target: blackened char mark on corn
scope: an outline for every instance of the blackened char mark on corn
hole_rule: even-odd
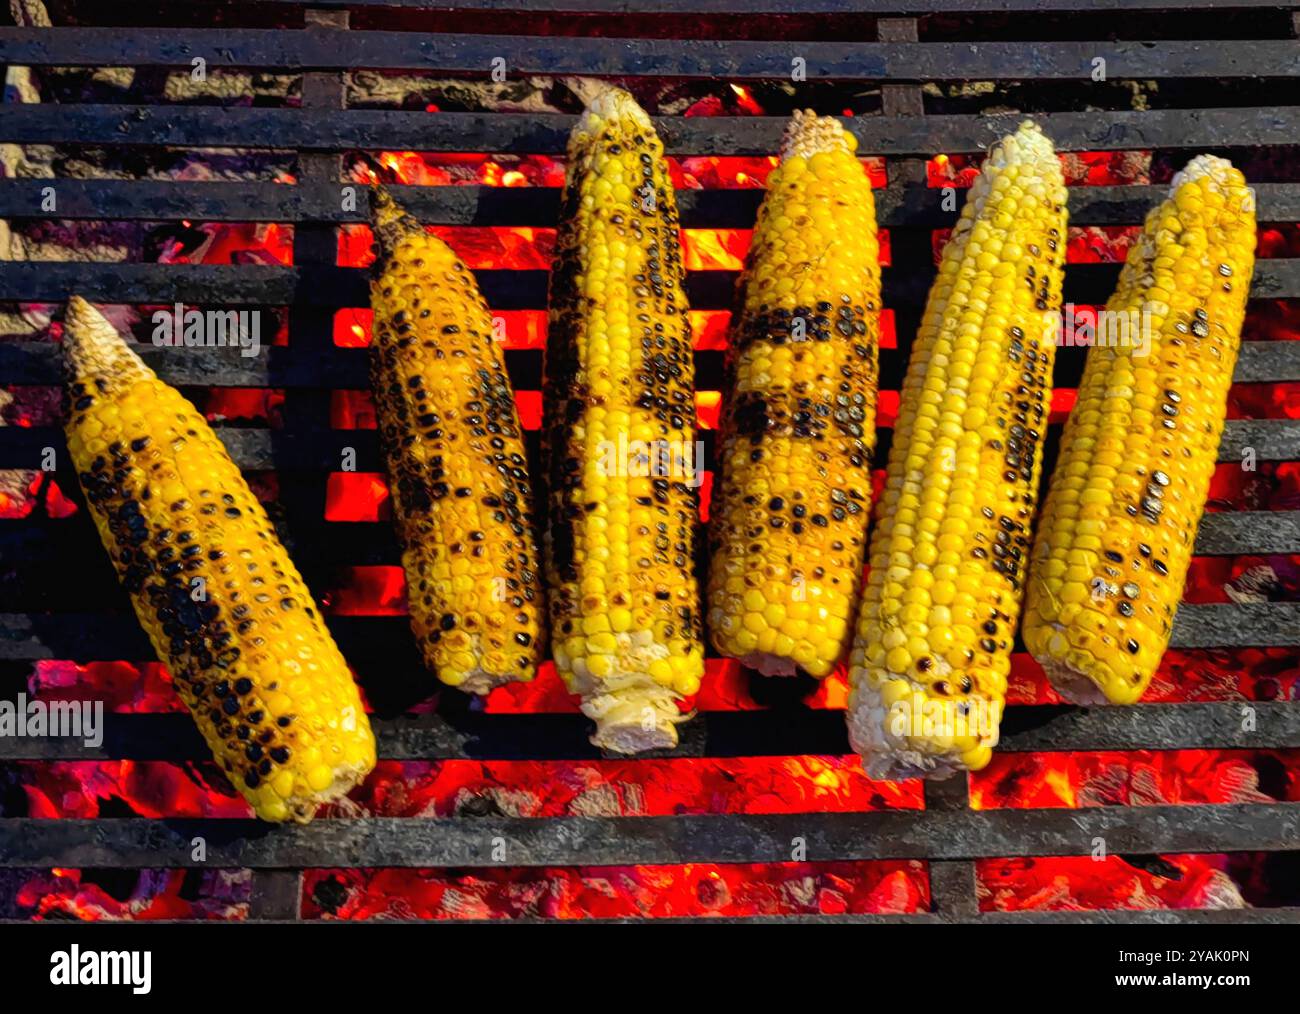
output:
[[[581,262],[576,247],[562,243],[551,268],[548,335],[544,354],[546,391],[542,402],[550,509],[547,521],[548,543],[548,566],[562,577],[565,587],[576,582],[574,523],[584,508],[571,504],[582,479],[583,459],[569,452],[567,433],[580,422],[584,408],[593,397],[581,379],[577,343],[581,314],[592,301],[578,294],[577,285]],[[576,187],[565,187],[559,220],[566,223],[578,217],[582,196]],[[577,607],[570,596],[551,588],[551,617],[571,616]]]

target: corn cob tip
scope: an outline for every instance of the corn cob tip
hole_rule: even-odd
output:
[[[1173,198],[1184,184],[1210,177],[1212,189],[1226,196],[1236,187],[1244,187],[1245,193],[1240,211],[1252,214],[1255,210],[1255,193],[1253,189],[1245,186],[1244,176],[1233,165],[1230,160],[1213,155],[1203,154],[1194,157],[1184,168],[1174,175],[1169,190],[1169,197]]]
[[[1221,180],[1229,177],[1234,168],[1230,160],[1207,154],[1201,154],[1192,158],[1183,169],[1173,176],[1168,194],[1173,195],[1183,183],[1208,176]]]
[[[643,129],[652,129],[652,122],[648,114],[630,93],[621,88],[606,82],[598,82],[588,90],[586,109],[588,114],[604,121],[628,119]]]
[[[1033,119],[1025,119],[1018,125],[1016,131],[1011,136],[1015,136],[1034,141],[1040,138],[1050,145],[1050,140],[1040,126]]]
[[[98,311],[86,300],[77,294],[73,294],[68,298],[65,315],[66,319],[70,321],[74,318],[83,319],[88,315],[93,314],[98,315]]]
[[[1073,667],[1066,660],[1036,656],[1054,690],[1069,704],[1088,707],[1135,703],[1141,695],[1140,691],[1133,696],[1131,700],[1110,700],[1091,676]]]
[[[381,272],[385,262],[391,258],[396,248],[404,238],[424,231],[418,220],[402,208],[386,187],[376,184],[371,191],[371,206],[372,228],[379,254],[375,267],[375,273]]]
[[[1011,161],[1020,161],[1046,159],[1056,160],[1056,153],[1053,143],[1036,122],[1027,119],[1021,122],[1015,131],[1004,135],[989,153],[991,162],[994,167],[1001,168]]]
[[[796,110],[784,131],[780,155],[782,160],[799,157],[810,158],[821,152],[844,151],[853,155],[857,147],[856,137],[844,129],[836,118],[818,115],[812,110]]]
[[[917,778],[938,781],[984,767],[998,742],[999,732],[996,721],[992,723],[991,733],[968,753],[938,752],[926,745],[914,743],[909,728],[913,709],[922,715],[926,700],[922,687],[913,687],[911,699],[904,699],[910,708],[900,708],[900,700],[887,706],[884,691],[861,679],[853,687],[846,715],[850,746],[862,759],[863,769],[872,780],[899,781]],[[1000,719],[1001,707],[1000,700],[990,711]]]
[[[62,353],[65,375],[83,380],[101,380],[111,388],[155,376],[135,351],[104,315],[83,297],[74,295],[69,298],[65,312],[65,327],[62,343]]]
[[[373,220],[377,224],[386,224],[396,220],[402,215],[402,210],[387,187],[380,184],[374,184],[371,189],[371,211]]]

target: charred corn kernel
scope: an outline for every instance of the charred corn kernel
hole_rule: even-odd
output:
[[[880,278],[874,204],[869,180],[854,155],[856,141],[831,118],[797,112],[784,137],[781,165],[770,175],[738,296],[737,322],[733,330],[720,482],[711,507],[710,628],[715,648],[768,675],[793,675],[798,667],[819,678],[828,674],[847,647],[848,626],[860,579],[871,488],[869,471],[874,447]],[[809,619],[831,637],[799,643]],[[796,619],[786,608],[795,600],[811,604],[809,616]],[[758,651],[742,650],[741,630],[757,635]],[[782,579],[769,577],[779,567]]]
[[[501,353],[494,342],[492,318],[469,269],[444,242],[426,232],[381,189],[373,201],[380,256],[371,289],[374,318],[371,377],[406,576],[412,630],[428,666],[443,683],[481,695],[506,682],[533,680],[539,660],[542,606],[523,433]]]
[[[570,691],[582,695],[582,711],[597,722],[593,743],[623,753],[676,745],[679,696],[695,692],[703,671],[702,632],[693,562],[698,506],[694,431],[693,360],[674,197],[660,142],[647,115],[626,92],[607,86],[592,100],[571,137],[555,267],[552,273],[544,397],[550,502],[545,546],[556,664]]]
[[[851,654],[848,720],[851,741],[873,778],[943,776],[986,765],[997,737],[1019,608],[1048,412],[1066,239],[1066,192],[1052,144],[1028,121],[990,151],[945,250],[911,354],[889,459],[887,478],[869,548],[869,568]]]
[[[1068,420],[1035,541],[1027,593],[1023,640],[1063,697],[1082,703],[1133,703],[1143,695],[1168,644],[1219,447],[1252,271],[1256,233],[1254,196],[1240,173],[1224,159],[1200,155],[1175,177],[1168,198],[1148,215],[1143,233],[1129,255],[1107,309],[1111,341],[1099,338],[1089,350],[1076,405]]]
[[[157,654],[166,665],[219,765],[263,820],[309,822],[318,807],[342,797],[375,766],[375,744],[357,688],[301,577],[280,543],[266,514],[202,415],[176,391],[159,380],[97,310],[75,295],[68,304],[63,349],[66,379],[68,447],[98,532]]]

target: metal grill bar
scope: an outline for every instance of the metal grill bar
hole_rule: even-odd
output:
[[[62,612],[58,613],[0,613],[0,660],[67,659],[142,659],[155,657],[144,634],[137,626],[114,614]],[[1171,640],[1172,647],[1181,648],[1290,646],[1300,643],[1300,602],[1270,602],[1227,604],[1182,604],[1177,614]],[[359,660],[399,656],[409,642],[407,618],[345,616],[328,618],[329,626],[345,655]]]
[[[368,306],[368,281],[364,269],[322,266],[208,265],[36,262],[0,263],[0,301],[64,301],[73,291],[95,302],[166,303],[174,300],[223,305],[296,305],[330,307]],[[485,298],[493,309],[544,309],[547,303],[547,272],[539,270],[480,270],[475,273]],[[1064,300],[1082,305],[1104,303],[1113,290],[1120,264],[1073,264],[1066,268]],[[1252,279],[1251,293],[1254,298],[1300,298],[1300,258],[1259,260]],[[710,270],[687,272],[686,293],[693,309],[730,309],[737,272]],[[885,307],[921,306],[928,293],[930,278],[925,269],[905,271],[887,267],[881,272]]]
[[[1300,710],[1288,703],[1235,701],[1231,702],[1139,705],[1127,708],[1084,709],[1065,706],[1019,706],[1006,709],[998,749],[1005,753],[1091,751],[1218,749],[1300,749]],[[592,761],[603,755],[589,743],[590,722],[579,714],[487,715],[443,694],[440,714],[372,719],[381,759],[411,761],[475,760]],[[684,738],[677,748],[659,753],[655,757],[700,758],[843,756],[850,754],[842,711],[801,709],[701,713],[680,730]],[[58,737],[0,737],[0,761],[91,761],[124,759],[178,762],[207,758],[207,751],[189,715],[181,714],[105,715],[102,745],[88,747],[81,739]]]
[[[1197,533],[1194,552],[1199,555],[1222,555],[1290,553],[1300,550],[1300,512],[1244,512],[1215,512],[1204,516]]]
[[[136,350],[161,378],[175,385],[279,388],[318,387],[361,389],[368,387],[366,349],[327,347],[304,352],[296,347],[263,347],[255,358],[243,356],[238,348],[166,348],[140,343]],[[1300,341],[1247,342],[1242,343],[1233,380],[1238,384],[1300,381]],[[15,385],[54,386],[61,382],[58,345],[46,342],[0,344],[0,376]],[[505,351],[506,366],[516,390],[538,390],[542,369],[542,351],[530,349],[513,349]],[[896,390],[903,380],[910,341],[902,336],[901,347],[879,350],[879,381],[881,390]],[[724,378],[724,352],[698,349],[693,357],[698,390],[719,390]],[[1065,347],[1057,351],[1053,377],[1055,387],[1075,387],[1082,376],[1086,349]]]
[[[116,28],[0,28],[0,63],[49,66],[145,65],[189,68],[195,55],[203,56],[211,68],[436,70],[441,73],[481,73],[499,58],[516,74],[654,75],[695,78],[755,78],[788,76],[795,55],[805,60],[809,79],[926,80],[989,79],[1089,81],[1097,59],[1105,59],[1108,78],[1288,77],[1300,74],[1300,52],[1292,40],[1074,42],[791,42],[446,34],[400,31],[350,31],[341,34],[311,29],[117,29]]]
[[[249,918],[258,921],[274,920],[279,921],[296,921],[299,917],[302,905],[302,877],[300,872],[295,870],[260,870],[254,874],[249,903]]]
[[[977,877],[974,862],[970,859],[932,860],[928,866],[931,910],[956,917],[972,917],[978,914]],[[956,777],[936,782],[924,782],[922,787],[925,812],[938,816],[948,813],[967,811],[970,806],[970,785],[967,777]]]
[[[152,180],[0,179],[0,218],[47,218],[51,212],[41,210],[49,187],[56,187],[60,219],[246,221],[359,223],[369,221],[369,187],[353,182],[357,210],[342,210],[339,183],[304,182],[291,185],[253,182],[187,182]],[[427,224],[491,226],[554,227],[558,216],[560,189],[537,187],[436,186],[391,186],[401,204]],[[1070,225],[1136,225],[1169,192],[1165,186],[1074,186],[1069,191]],[[890,185],[874,192],[878,223],[886,228],[945,228],[955,224],[965,200],[966,190],[956,191],[956,209],[945,212],[939,189]],[[683,227],[751,229],[764,192],[758,189],[684,190],[675,192]],[[1300,221],[1300,184],[1254,183],[1260,222]]]
[[[90,604],[109,613],[125,613],[131,608],[94,531],[85,518],[38,522],[0,521],[0,558],[6,561],[0,592],[0,610],[59,613],[85,610]],[[300,491],[306,509],[295,506],[284,510],[289,551],[309,563],[308,584],[320,595],[338,584],[340,568],[369,565],[398,566],[401,556],[390,524],[382,522],[322,522],[318,509],[325,493],[311,483]],[[1199,555],[1263,555],[1271,553],[1300,553],[1300,512],[1260,512],[1241,514],[1209,514],[1199,529],[1196,550]],[[292,476],[281,474],[280,504],[299,493]],[[417,675],[412,682],[422,686],[428,681]],[[67,574],[77,574],[76,581],[67,580]],[[403,633],[402,644],[409,645],[409,638]]]
[[[39,105],[9,105],[0,124],[0,139],[17,143],[137,145],[316,151],[355,149],[562,154],[576,116],[559,114],[437,113],[385,110],[312,111],[281,108],[121,105],[62,105],[53,117]],[[1037,113],[1033,115],[1061,151],[1219,148],[1227,146],[1294,145],[1300,133],[1300,106]],[[1025,113],[982,116],[962,115],[907,117],[859,116],[843,120],[859,139],[860,151],[889,156],[982,151],[1023,121]],[[651,117],[669,154],[766,155],[778,150],[785,119],[777,117]]]
[[[181,867],[302,868],[344,865],[367,867],[499,867],[493,839],[504,841],[506,861],[510,866],[590,866],[697,862],[764,863],[789,861],[793,839],[806,840],[808,861],[849,861],[898,858],[941,860],[989,857],[1082,855],[1091,852],[1094,838],[1103,837],[1110,853],[1260,851],[1292,850],[1300,838],[1300,802],[1263,805],[1206,805],[986,811],[882,811],[869,813],[529,819],[514,818],[321,820],[307,826],[270,826],[252,820],[0,819],[0,867],[89,867],[100,868]],[[204,862],[192,860],[192,839],[200,835],[208,844]]]

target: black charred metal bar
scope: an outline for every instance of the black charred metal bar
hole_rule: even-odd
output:
[[[111,105],[63,105],[55,117],[40,105],[10,104],[0,122],[0,140],[21,143],[64,143],[332,151],[351,149],[561,154],[577,117],[565,114],[468,113],[354,109],[332,112],[263,107]],[[1035,117],[1060,151],[1182,149],[1291,145],[1300,133],[1300,106],[1035,113]],[[917,117],[856,116],[845,120],[864,152],[888,156],[983,151],[1025,119],[1023,112],[991,115],[944,115]],[[767,155],[778,149],[786,120],[779,117],[654,117],[655,125],[669,154]]]
[[[845,861],[896,858],[942,860],[986,857],[1088,855],[1101,836],[1111,853],[1273,851],[1293,849],[1300,838],[1300,802],[1266,804],[1110,807],[936,812],[911,810],[857,813],[593,818],[589,817],[433,819],[388,818],[319,820],[308,826],[273,826],[250,820],[0,819],[0,866],[136,868],[162,865],[294,869],[312,867],[485,867],[498,865],[501,847],[510,866],[589,866],[697,862],[764,863],[789,861],[792,840],[806,840],[808,861]],[[206,859],[193,860],[191,841],[197,835],[207,840]]]
[[[246,221],[358,223],[368,221],[369,188],[359,183],[338,184],[302,181],[294,185],[257,182],[215,182],[58,179],[58,216],[64,219]],[[555,227],[561,194],[558,188],[466,186],[394,186],[390,188],[402,205],[424,223],[444,225]],[[1069,189],[1071,225],[1137,225],[1168,192],[1164,186],[1076,186]],[[758,189],[681,190],[676,194],[682,225],[687,228],[751,229],[764,192]],[[881,227],[938,229],[953,225],[960,212],[967,191],[957,190],[955,208],[944,210],[941,188],[900,188],[892,186],[875,191],[877,219]],[[49,213],[41,210],[51,179],[0,179],[0,218],[45,218]],[[1260,222],[1300,221],[1300,184],[1254,183]],[[341,190],[350,185],[356,196],[356,210],[345,210]]]
[[[211,304],[226,307],[241,305],[299,305],[342,308],[368,305],[368,292],[364,269],[325,266],[199,265],[131,263],[0,262],[0,301],[63,301],[74,291],[94,302]],[[489,306],[503,310],[546,308],[547,271],[492,269],[474,272]],[[1064,300],[1082,305],[1105,304],[1121,269],[1119,264],[1077,264],[1066,267]],[[1300,298],[1300,258],[1257,261],[1251,288],[1252,298]],[[692,308],[722,310],[731,308],[737,273],[731,270],[688,271],[685,288]],[[932,275],[923,270],[905,273],[886,267],[881,273],[885,308],[923,305]]]
[[[164,381],[181,386],[268,387],[277,388],[318,387],[361,390],[368,386],[365,349],[327,347],[307,353],[292,347],[264,346],[255,357],[247,357],[237,348],[173,349],[140,343],[136,350]],[[1235,383],[1274,383],[1300,381],[1300,342],[1264,341],[1242,343],[1234,378]],[[10,383],[26,385],[56,385],[59,381],[58,349],[48,342],[0,344],[0,374]],[[506,352],[506,365],[516,392],[540,389],[542,351],[533,349],[511,349]],[[903,379],[911,337],[900,336],[900,348],[880,350],[880,389],[897,390]],[[694,356],[698,390],[719,390],[724,380],[723,352],[699,349]],[[1054,371],[1055,387],[1074,387],[1082,374],[1086,348],[1059,348]]]
[[[63,612],[59,613],[0,613],[0,660],[73,659],[147,659],[154,655],[140,628],[115,614]],[[1176,648],[1212,648],[1290,646],[1300,643],[1300,603],[1288,602],[1222,604],[1183,604],[1178,611],[1170,644]],[[345,655],[352,659],[392,658],[397,665],[409,644],[406,617],[333,616],[328,624]]]
[[[106,557],[102,569],[94,564],[103,555],[97,534],[83,517],[53,521],[0,521],[0,553],[4,576],[0,583],[0,608],[23,608],[22,603],[54,609],[57,603],[99,601],[106,604],[124,602]],[[325,522],[314,513],[305,517],[289,511],[290,538],[322,564],[329,567],[399,565],[399,547],[391,525],[385,522]],[[1259,512],[1216,512],[1205,515],[1198,531],[1195,554],[1205,556],[1300,554],[1300,511],[1263,511]],[[70,588],[62,576],[77,568],[79,575],[75,588]],[[284,475],[282,485],[293,483],[292,476]]]
[[[609,38],[574,36],[529,36],[353,30],[341,35],[315,30],[212,28],[54,28],[0,28],[0,63],[53,66],[136,66],[187,67],[199,55],[213,68],[254,68],[281,70],[435,70],[453,73],[480,73],[499,58],[516,74],[671,76],[697,78],[759,78],[788,76],[793,54],[805,59],[808,79],[966,80],[970,79],[1087,80],[1096,59],[1105,59],[1108,77],[1138,79],[1258,76],[1280,78],[1300,75],[1300,55],[1292,42],[1279,40],[976,42],[856,42]]]
[[[1091,709],[1062,706],[1012,706],[1004,713],[999,752],[1040,752],[1212,749],[1300,749],[1300,710],[1285,702],[1227,702],[1141,705],[1120,709]],[[372,718],[380,758],[392,760],[486,760],[587,761],[601,758],[601,752],[589,743],[590,722],[576,714],[491,715],[469,709],[443,691],[438,714]],[[842,711],[795,707],[757,711],[705,712],[693,719],[679,748],[662,753],[664,757],[726,757],[843,756],[850,753]],[[105,714],[102,744],[92,747],[73,737],[0,737],[0,761],[25,760],[93,761],[127,759],[178,762],[204,759],[208,753],[190,717],[179,714]]]
[[[76,612],[92,604],[106,612],[126,612],[131,607],[92,528],[84,517],[55,521],[0,521],[0,611]],[[312,559],[326,590],[338,581],[340,567],[399,565],[400,554],[391,525],[381,522],[323,522],[317,504],[302,497],[311,510],[293,506],[300,501],[289,494],[305,476],[283,471],[279,476],[284,527],[281,534],[292,556]],[[1217,512],[1208,514],[1200,525],[1196,546],[1197,555],[1224,556],[1300,553],[1300,512],[1265,512]],[[68,583],[65,574],[76,571],[78,581]]]

